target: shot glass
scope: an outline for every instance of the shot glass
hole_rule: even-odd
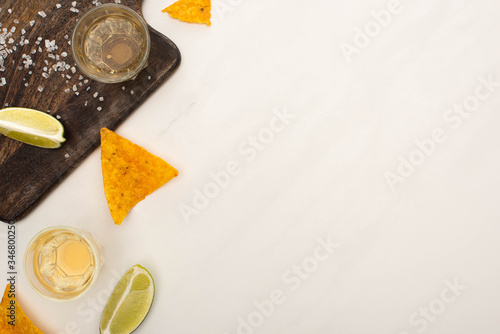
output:
[[[53,226],[39,232],[32,238],[27,247],[24,258],[24,269],[26,277],[31,287],[43,297],[57,301],[68,301],[77,299],[86,293],[95,282],[102,266],[101,251],[101,246],[88,232],[66,226]]]
[[[148,26],[141,16],[128,7],[118,4],[109,3],[98,6],[88,11],[76,24],[72,37],[71,43],[73,56],[78,67],[84,74],[95,80],[106,83],[115,83],[134,79],[141,70],[147,66],[150,49],[150,38]]]

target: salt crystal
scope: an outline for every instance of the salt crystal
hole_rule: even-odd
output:
[[[16,28],[14,25],[11,29],[11,31],[13,34],[16,30]]]
[[[65,39],[69,39],[69,36],[67,35],[64,36]]]
[[[81,74],[78,79],[81,80],[83,79],[83,76]]]
[[[57,9],[61,8],[61,5],[60,4],[56,4],[56,8],[59,8]]]
[[[132,91],[131,89],[130,94],[133,95],[134,93],[133,89]]]
[[[88,91],[92,88],[90,87],[91,86],[87,87],[86,91]]]
[[[71,67],[71,71],[73,74],[76,73],[76,69],[73,65],[73,67]]]
[[[70,75],[66,75],[67,80],[68,79],[71,79],[71,76]]]
[[[90,80],[86,79],[84,81],[85,84],[89,82],[88,81]]]
[[[68,88],[64,90],[65,93],[69,93],[71,90]]]
[[[122,86],[122,90],[125,90],[127,88],[124,86]]]
[[[22,35],[24,35],[26,32],[26,30],[24,29],[21,30]]]
[[[27,81],[25,84],[25,85],[27,88],[29,84],[28,83]]]
[[[10,14],[12,13],[12,9],[9,8],[8,11],[9,15]]]
[[[97,110],[100,111],[102,110],[102,107],[98,106],[100,107],[97,107]]]
[[[39,11],[38,13],[41,17],[45,18],[47,16],[45,12],[43,11]]]
[[[61,116],[60,115],[56,115],[57,120],[58,119],[61,119]]]
[[[151,80],[151,76],[148,76],[148,80]]]
[[[104,101],[104,98],[102,97],[99,98],[100,101]]]
[[[72,7],[76,7],[77,3],[78,2],[74,1],[72,3]]]
[[[14,19],[14,21],[12,21],[16,24],[19,24],[19,20],[18,19]]]
[[[30,21],[30,26],[33,26],[35,24],[35,20],[31,20],[33,21]]]
[[[0,86],[2,86],[6,85],[6,80],[3,76],[1,79],[0,77]]]
[[[69,158],[70,156],[67,152],[65,155],[65,158]]]
[[[77,91],[77,86],[75,85],[73,85],[73,91]]]
[[[75,92],[75,95],[78,96],[79,94],[79,92]]]
[[[42,73],[42,75],[44,78],[48,78],[49,76],[49,74],[47,73]]]
[[[41,86],[38,86],[38,91],[41,92],[45,89]]]
[[[95,92],[93,95],[94,99],[95,98],[98,96],[98,92]]]
[[[88,106],[88,101],[85,101],[85,106]]]
[[[66,52],[62,52],[61,55],[63,57],[67,57],[68,54]]]

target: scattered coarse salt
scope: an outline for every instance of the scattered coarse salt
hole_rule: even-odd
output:
[[[100,101],[104,101],[104,99],[102,96],[100,97],[99,98]]]
[[[72,7],[76,7],[77,3],[78,2],[74,1],[72,3]]]
[[[77,91],[77,86],[75,85],[73,85],[73,91]]]
[[[70,156],[67,152],[65,155],[65,158],[69,158]]]
[[[45,18],[47,16],[45,12],[43,11],[39,11],[38,13],[41,17]]]
[[[23,35],[27,32],[26,31],[25,29],[21,29],[22,36]]]
[[[82,79],[83,81],[83,76],[81,74],[78,79],[81,81]]]
[[[148,76],[148,80],[151,80],[151,76]]]
[[[61,4],[56,4],[56,8],[58,8],[58,9],[62,7]]]
[[[18,19],[14,19],[13,21],[15,24],[19,24],[19,20]]]
[[[124,86],[122,86],[122,90],[125,90],[127,88]]]
[[[67,35],[64,36],[65,39],[69,39],[69,36]]]
[[[84,82],[86,84],[90,81],[87,79],[85,79]]]
[[[70,93],[71,90],[68,88],[67,88],[63,91],[66,93]]]
[[[35,20],[31,20],[33,21],[30,21],[30,26],[33,26],[35,24]]]
[[[97,107],[97,110],[100,111],[102,110],[102,107],[98,106],[100,107]]]
[[[58,119],[61,119],[61,116],[60,115],[56,115],[57,120]]]
[[[27,81],[24,85],[27,87],[28,87],[29,83]]]
[[[80,94],[77,90],[77,92],[75,92],[75,95],[78,96]]]
[[[133,95],[134,93],[133,89],[132,91],[131,89],[130,94]]]
[[[47,79],[48,77],[49,79],[49,74],[47,73],[42,73],[42,76]]]
[[[79,11],[79,10],[73,7],[71,7],[70,10],[71,12],[78,13]]]
[[[12,9],[9,8],[8,11],[9,15],[10,14],[12,13]]]
[[[62,52],[61,55],[63,57],[67,57],[68,54],[66,52]]]
[[[41,92],[45,89],[41,86],[38,86],[38,91]]]
[[[76,69],[73,65],[73,67],[71,67],[71,71],[73,74],[76,73]]]
[[[99,93],[97,92],[96,91],[93,95],[94,99],[95,98],[97,97]]]
[[[2,86],[6,85],[6,80],[3,76],[1,79],[0,77],[0,86]]]
[[[91,86],[87,87],[86,91],[88,91],[92,88],[90,87]]]

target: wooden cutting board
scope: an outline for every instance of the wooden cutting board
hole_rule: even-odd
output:
[[[77,69],[71,54],[70,38],[77,19],[97,4],[97,0],[0,0],[0,107],[25,107],[49,112],[64,124],[66,141],[61,148],[54,150],[43,149],[23,144],[0,135],[0,220],[6,222],[17,221],[23,217],[88,155],[100,145],[99,128],[106,127],[113,130],[152,93],[174,70],[180,63],[180,52],[174,43],[150,27],[151,47],[148,65],[134,80],[116,84],[104,84],[89,79]],[[130,7],[142,15],[141,8],[142,0],[120,0],[121,4]],[[101,4],[116,1],[100,0]]]

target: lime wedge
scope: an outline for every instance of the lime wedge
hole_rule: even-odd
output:
[[[102,315],[99,329],[101,334],[128,334],[133,332],[143,321],[147,315],[151,307],[154,297],[155,288],[153,279],[151,275],[146,269],[139,265],[135,265],[129,269],[119,281],[109,298],[105,307]]]
[[[0,110],[0,133],[8,137],[35,146],[46,148],[58,148],[66,140],[63,136],[64,132],[64,127],[57,119],[46,113],[32,109],[12,107],[6,108]]]

